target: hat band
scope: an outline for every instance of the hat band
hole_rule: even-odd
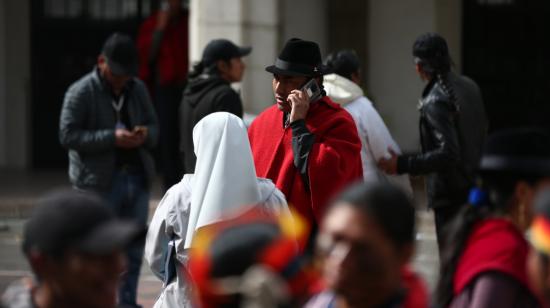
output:
[[[317,67],[299,63],[295,63],[282,60],[278,58],[275,62],[275,67],[280,68],[278,69],[294,72],[311,75],[314,75],[320,73]]]
[[[540,157],[506,157],[494,155],[488,155],[490,156],[483,157],[480,164],[480,170],[485,170],[500,171],[498,170],[534,174],[538,174],[542,175],[546,174],[550,174],[550,159],[544,159]]]

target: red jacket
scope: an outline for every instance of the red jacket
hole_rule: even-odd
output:
[[[164,31],[157,60],[156,67],[159,78],[159,85],[179,85],[184,83],[186,79],[188,70],[188,13],[182,10],[181,16],[176,23],[169,23]],[[139,73],[139,78],[147,82],[149,87],[151,87],[151,73],[149,63],[149,56],[152,42],[153,34],[156,28],[158,13],[154,13],[147,19],[143,23],[140,28],[137,40],[137,44],[140,62]]]
[[[256,168],[257,176],[271,179],[275,184],[285,195],[289,204],[310,221],[319,222],[325,207],[332,197],[348,185],[362,179],[362,167],[360,154],[361,144],[354,122],[349,113],[331,101],[327,96],[311,105],[306,118],[306,125],[310,132],[315,135],[315,142],[311,149],[308,159],[308,174],[310,185],[310,192],[307,191],[299,172],[294,165],[292,146],[292,131],[290,127],[283,128],[283,112],[278,109],[276,105],[270,107],[258,116],[249,128],[249,136]]]

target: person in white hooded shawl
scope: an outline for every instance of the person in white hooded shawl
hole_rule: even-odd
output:
[[[192,307],[191,285],[185,277],[189,251],[196,229],[226,219],[230,219],[259,206],[261,211],[268,215],[291,215],[284,196],[269,179],[257,178],[246,129],[241,119],[227,112],[216,112],[202,119],[193,129],[194,148],[197,160],[194,174],[186,174],[179,183],[170,188],[159,203],[149,227],[145,249],[145,257],[153,273],[166,283],[154,307]],[[167,254],[171,251],[175,251],[176,279],[167,283]]]
[[[359,59],[353,50],[342,50],[331,54],[325,59],[325,65],[331,68],[334,73],[330,74],[324,76],[323,86],[328,96],[335,102],[339,104],[351,114],[357,127],[359,136],[362,143],[361,156],[363,167],[364,182],[375,182],[388,180],[404,189],[409,195],[413,195],[408,175],[400,175],[388,176],[379,170],[376,163],[381,158],[390,156],[389,149],[398,154],[401,152],[399,147],[392,137],[387,127],[369,99],[365,96],[363,91],[359,85],[360,81],[360,66]]]

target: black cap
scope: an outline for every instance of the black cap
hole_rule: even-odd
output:
[[[117,220],[113,213],[99,197],[93,194],[71,190],[59,190],[49,194],[39,201],[36,209],[25,226],[23,244],[23,250],[27,254],[31,251],[37,251],[46,255],[60,257],[69,249],[93,255],[104,255],[125,247],[135,241],[142,240],[147,232],[145,226],[140,226],[134,222]]]
[[[548,131],[540,128],[517,128],[500,131],[493,134],[489,137],[485,145],[479,169],[482,173],[487,172],[498,172],[526,174],[537,176],[550,176],[550,135]]]
[[[252,51],[252,47],[240,47],[236,45],[230,41],[226,39],[216,39],[209,42],[206,46],[203,51],[202,60],[205,65],[209,65],[219,60],[228,60],[234,58],[239,58],[248,55]]]
[[[266,67],[266,71],[275,74],[291,76],[300,76],[311,77],[324,75],[330,73],[331,71],[328,67],[323,64],[322,61],[320,49],[317,43],[296,38],[293,38],[287,41],[281,52],[273,65]]]
[[[133,76],[137,75],[138,69],[138,56],[136,47],[132,39],[128,36],[119,32],[115,32],[107,38],[103,46],[102,53],[106,58],[108,66],[114,75],[125,76]]]

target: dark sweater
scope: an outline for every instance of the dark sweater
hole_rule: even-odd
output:
[[[193,79],[190,79],[184,93],[179,112],[180,120],[180,149],[185,173],[194,173],[196,158],[194,151],[192,132],[195,125],[203,118],[212,113],[222,111],[229,112],[237,116],[242,118],[243,114],[243,109],[240,97],[230,86],[228,82],[216,75],[201,75]]]

